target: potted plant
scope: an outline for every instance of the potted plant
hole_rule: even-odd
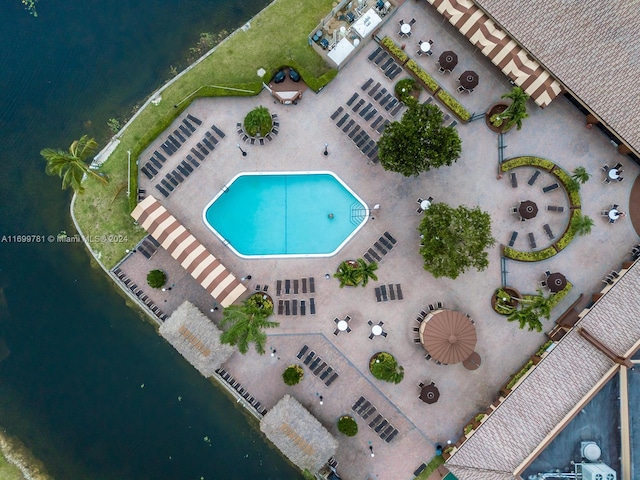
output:
[[[243,123],[245,132],[252,137],[260,136],[264,137],[270,132],[273,126],[273,123],[271,115],[268,109],[263,106],[259,106],[250,111],[245,117]]]
[[[283,380],[286,385],[292,386],[298,384],[302,380],[304,376],[304,372],[303,368],[299,365],[294,364],[287,367],[282,374]]]
[[[346,260],[340,263],[334,277],[340,280],[340,288],[347,286],[356,286],[361,285],[365,287],[370,279],[377,280],[377,277],[374,272],[376,271],[378,266],[377,263],[367,263],[364,259],[360,258],[356,260]]]
[[[486,116],[487,124],[493,131],[501,133],[506,132],[514,126],[519,130],[521,129],[523,120],[529,116],[526,110],[526,104],[529,97],[522,88],[516,86],[508,93],[501,96],[501,98],[506,98],[511,100],[510,104],[503,102],[499,102],[491,106]]]
[[[396,83],[395,88],[395,94],[398,99],[405,104],[411,101],[415,101],[419,98],[420,92],[420,86],[415,79],[411,78],[405,78]]]
[[[404,368],[398,364],[394,356],[387,352],[379,352],[372,356],[369,362],[369,367],[370,371],[375,378],[388,382],[397,384],[401,382],[404,376]]]
[[[518,305],[520,297],[520,293],[514,288],[506,286],[506,287],[497,288],[491,298],[491,304],[494,311],[501,315],[509,315],[515,311]]]
[[[355,436],[358,432],[358,426],[354,418],[348,415],[344,415],[339,418],[337,424],[338,430],[345,435],[351,437]]]

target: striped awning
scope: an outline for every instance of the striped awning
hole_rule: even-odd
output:
[[[232,304],[240,295],[246,291],[246,287],[230,272],[172,215],[153,196],[149,196],[139,203],[131,214],[134,219],[157,240],[168,253],[181,264],[183,268],[207,290],[218,302],[223,308]]]
[[[517,85],[521,87],[540,107],[545,107],[558,95],[562,92],[562,85],[556,80],[538,63],[532,59],[528,55],[507,33],[502,30],[474,3],[470,0],[428,0],[433,6],[494,64]]]

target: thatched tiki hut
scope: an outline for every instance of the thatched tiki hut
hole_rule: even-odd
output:
[[[296,400],[286,394],[261,420],[260,429],[275,446],[293,463],[303,470],[307,469],[312,472],[316,472],[336,453],[338,442],[321,424],[317,419]]]
[[[205,377],[211,377],[220,366],[234,353],[234,347],[220,343],[220,336],[221,332],[215,324],[190,302],[185,302],[159,327],[160,334],[190,363]]]

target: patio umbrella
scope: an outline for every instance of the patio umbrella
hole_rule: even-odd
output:
[[[460,84],[465,88],[470,90],[478,86],[479,82],[479,77],[477,73],[473,71],[465,71],[459,78]]]
[[[442,310],[432,313],[430,320],[422,322],[419,331],[421,343],[434,360],[447,364],[455,364],[463,361],[473,353],[477,340],[476,329],[470,318],[460,312],[449,310]]]
[[[520,205],[518,211],[521,217],[526,219],[530,219],[535,217],[538,212],[538,208],[535,202],[526,200],[526,201],[520,202]]]
[[[444,51],[440,56],[438,61],[441,67],[445,69],[450,71],[454,69],[458,62],[458,58],[456,53],[452,51]]]
[[[438,401],[440,393],[437,387],[432,383],[428,385],[424,385],[421,389],[421,392],[419,398],[424,402],[428,404],[432,404]]]
[[[560,291],[565,288],[567,284],[567,280],[565,276],[558,272],[550,274],[547,278],[547,286],[551,292],[556,293]]]

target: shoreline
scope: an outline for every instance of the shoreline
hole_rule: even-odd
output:
[[[54,480],[54,477],[50,476],[46,471],[44,464],[34,456],[32,452],[18,439],[14,437],[8,437],[6,433],[0,432],[0,451],[2,455],[8,463],[14,466],[21,472],[22,476],[25,480]]]

